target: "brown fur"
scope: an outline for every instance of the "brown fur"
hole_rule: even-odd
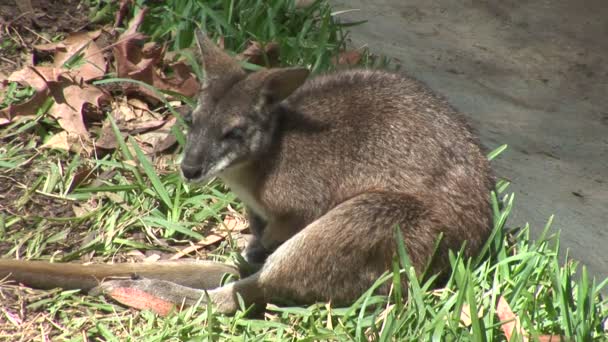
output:
[[[421,83],[403,75],[381,71],[353,70],[318,77],[305,81],[307,70],[297,68],[264,70],[250,74],[243,73],[236,61],[219,50],[205,37],[199,34],[198,39],[207,80],[199,97],[199,106],[195,109],[182,164],[182,173],[187,179],[200,180],[220,176],[249,208],[256,237],[246,251],[247,258],[261,267],[259,271],[234,283],[209,291],[210,298],[221,312],[234,312],[237,308],[236,293],[240,294],[247,303],[261,303],[286,299],[301,303],[330,300],[337,304],[351,303],[367,289],[388,269],[396,251],[393,228],[400,226],[411,261],[419,273],[427,263],[439,235],[444,235],[431,267],[433,273],[443,271],[448,264],[448,250],[457,250],[466,242],[466,255],[476,254],[488,236],[491,225],[490,191],[494,183],[488,163],[465,120],[442,98],[434,94]],[[196,303],[204,292],[165,280],[145,279],[102,282],[100,289],[107,291],[120,285],[144,289],[170,301]]]

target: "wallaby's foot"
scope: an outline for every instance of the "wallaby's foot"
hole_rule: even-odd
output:
[[[89,295],[106,295],[123,304],[140,309],[150,309],[163,315],[168,313],[172,307],[192,306],[198,304],[204,305],[211,302],[215,311],[224,314],[233,314],[238,308],[238,302],[231,284],[225,286],[214,290],[207,291],[183,286],[169,281],[153,279],[136,279],[132,280],[113,280],[104,282],[89,291]]]

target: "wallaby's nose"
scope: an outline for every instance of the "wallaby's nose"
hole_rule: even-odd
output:
[[[199,179],[202,175],[202,169],[198,166],[193,166],[181,163],[181,167],[182,173],[184,177],[188,180]]]

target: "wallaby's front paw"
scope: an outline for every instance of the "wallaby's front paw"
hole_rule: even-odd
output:
[[[124,305],[138,309],[149,309],[161,315],[167,315],[175,306],[192,305],[200,301],[204,303],[205,301],[204,291],[186,287],[167,281],[151,279],[138,279],[136,280],[112,280],[103,282],[99,285],[89,291],[89,295],[98,295],[103,294],[111,298]]]

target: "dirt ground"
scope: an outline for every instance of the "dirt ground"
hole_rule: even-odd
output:
[[[445,0],[333,0],[336,10],[359,9],[339,16],[343,21],[368,20],[365,24],[352,29],[352,41],[359,46],[368,45],[373,51],[397,58],[408,73],[424,81],[468,115],[480,134],[484,144],[492,149],[506,142],[510,149],[494,164],[497,174],[512,181],[511,190],[515,192],[515,208],[510,220],[511,226],[530,222],[536,235],[541,231],[548,217],[555,213],[554,229],[561,229],[562,246],[570,249],[572,256],[586,264],[592,273],[602,280],[608,275],[608,222],[608,3],[604,0],[459,1]]]
[[[30,50],[32,45],[46,43],[64,32],[72,32],[89,24],[90,19],[86,16],[87,11],[78,6],[81,0],[31,0],[31,8],[22,0],[0,0],[0,76],[7,75],[27,64],[33,57]]]

